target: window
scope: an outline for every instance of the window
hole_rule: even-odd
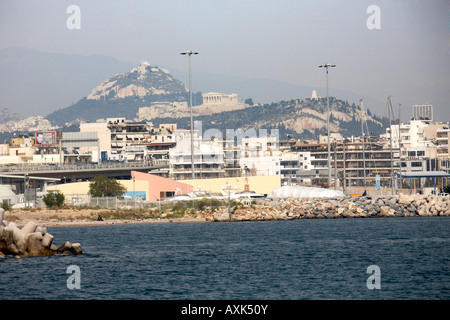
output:
[[[425,151],[417,151],[417,156],[425,156]]]
[[[422,162],[412,162],[411,165],[411,167],[421,167],[422,166]]]

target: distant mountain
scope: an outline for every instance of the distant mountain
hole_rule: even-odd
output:
[[[187,100],[188,92],[184,84],[180,81],[174,78],[166,69],[155,66],[151,66],[148,62],[142,62],[138,67],[132,68],[129,72],[117,74],[110,78],[104,81],[92,90],[90,94],[76,103],[68,107],[49,114],[46,118],[54,124],[63,125],[73,122],[86,121],[94,121],[101,118],[112,117],[124,117],[128,119],[134,119],[140,107],[146,107],[155,102],[166,102],[183,101]]]
[[[186,101],[188,92],[184,84],[172,76],[166,69],[151,65],[147,62],[143,62],[137,67],[132,68],[129,72],[117,74],[101,83],[86,97],[71,106],[57,111],[47,116],[48,120],[57,125],[73,125],[83,121],[93,121],[110,117],[124,117],[129,120],[134,119],[140,107],[146,107],[158,102]],[[290,136],[303,139],[311,139],[327,132],[326,109],[326,98],[317,98],[295,99],[267,104],[259,104],[253,107],[247,107],[237,110],[221,112],[210,115],[196,115],[195,120],[202,121],[203,130],[214,128],[222,131],[225,136],[226,129],[278,129],[281,136],[285,137]],[[361,136],[361,109],[354,104],[334,97],[330,97],[330,132],[339,132],[345,136]],[[382,119],[367,112],[365,119],[366,123],[365,130],[377,135],[384,133],[387,125],[387,119]],[[172,122],[177,123],[179,127],[189,127],[190,117],[174,118],[162,117],[151,120],[156,124]]]
[[[13,110],[24,118],[33,115],[40,115],[44,116],[67,107],[88,96],[92,89],[112,75],[128,71],[137,65],[131,62],[125,62],[108,56],[96,55],[85,56],[77,54],[67,54],[43,52],[28,48],[16,48],[0,49],[0,96],[1,106]],[[307,86],[266,79],[258,79],[236,76],[200,72],[195,69],[192,75],[193,91],[210,92],[235,93],[239,94],[240,102],[251,97],[255,103],[271,103],[276,101],[310,97],[314,88],[323,98],[325,88]],[[357,101],[363,97],[365,105],[377,114],[386,114],[386,101],[377,101],[364,96],[332,87],[329,94],[350,101]],[[189,80],[188,68],[179,70],[167,66],[173,77],[187,84]],[[194,94],[194,106],[202,97]],[[401,115],[410,117],[406,111]],[[137,115],[132,114],[130,120]]]
[[[240,129],[246,131],[250,129],[278,129],[280,138],[292,137],[302,139],[315,139],[321,134],[326,134],[327,130],[326,111],[326,98],[308,99],[297,99],[262,105],[205,116],[198,116],[193,120],[201,122],[203,132],[209,129],[219,129],[225,138],[227,129],[235,130]],[[346,137],[361,135],[361,109],[353,103],[351,104],[331,96],[330,101],[330,132],[339,132]],[[388,119],[371,115],[370,111],[364,115],[364,132],[376,135],[384,133],[388,124]],[[162,119],[153,119],[154,124],[176,122],[179,128],[190,128],[190,118],[164,118]]]
[[[110,57],[98,55],[85,56],[81,55],[43,52],[27,48],[17,48],[0,49],[0,101],[1,107],[5,107],[19,114],[23,118],[40,115],[44,116],[63,107],[66,107],[86,96],[94,87],[114,73],[127,72],[134,64]]]
[[[11,111],[7,108],[2,108],[0,111],[0,124],[6,123],[11,121],[16,122],[14,121],[19,121],[23,119],[24,118],[17,113],[12,111]]]
[[[43,115],[55,125],[75,124],[72,128],[76,130],[80,121],[94,121],[101,118],[120,116],[131,120],[135,118],[139,107],[147,107],[157,101],[187,101],[186,84],[189,78],[186,70],[174,70],[170,73],[165,69],[144,62],[138,66],[109,57],[101,56],[84,56],[73,54],[46,53],[24,48],[0,49],[0,99],[2,106],[12,110],[23,118],[30,115],[21,111],[25,109],[31,109],[34,115]],[[213,91],[227,93],[238,93],[240,101],[249,98],[262,106],[226,112],[208,116],[196,116],[195,120],[203,120],[203,126],[227,128],[277,127],[282,131],[296,136],[311,137],[324,132],[325,114],[323,107],[323,88],[317,88],[264,79],[258,79],[193,72],[193,91]],[[345,134],[352,132],[359,136],[359,108],[351,105],[353,101],[358,101],[361,97],[357,94],[332,88],[331,95],[341,99],[331,98],[338,108],[344,108],[340,113],[332,114],[332,131],[340,129]],[[374,113],[384,114],[385,102],[376,101],[363,97],[365,106],[370,108]],[[385,120],[374,116],[368,123],[374,133],[384,132]],[[309,97],[314,88],[322,97],[317,100],[302,99],[296,104],[294,99]],[[189,123],[189,118],[176,118],[175,122],[187,127]],[[194,94],[194,105],[201,104],[201,93]],[[163,121],[171,121],[168,117]]]
[[[184,98],[187,90],[183,83],[171,76],[168,70],[156,66],[152,66],[147,62],[143,61],[139,67],[132,68],[128,73],[124,73],[118,74],[97,86],[87,98],[89,100],[100,100],[104,99],[109,101],[131,97],[135,97],[153,99],[155,96],[165,98],[165,96],[178,96]]]

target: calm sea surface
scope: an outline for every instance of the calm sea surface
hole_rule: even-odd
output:
[[[105,226],[61,227],[47,228],[54,237],[54,244],[59,245],[66,241],[81,243],[84,254],[77,256],[59,256],[24,258],[0,258],[0,299],[175,299],[280,300],[319,299],[450,299],[450,218],[445,217],[429,218],[398,218],[302,220],[269,222],[117,225]],[[67,268],[74,264],[80,268],[81,289],[69,290],[67,286]],[[375,264],[381,269],[380,289],[369,290],[366,283],[371,274],[367,273],[367,267]]]

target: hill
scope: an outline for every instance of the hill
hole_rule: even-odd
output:
[[[156,66],[152,66],[147,62],[142,62],[140,66],[131,69],[129,72],[117,74],[103,82],[93,89],[91,93],[74,104],[68,107],[61,109],[50,114],[46,117],[52,124],[61,126],[82,121],[94,121],[100,118],[111,117],[124,117],[128,119],[133,119],[138,111],[140,107],[150,106],[154,102],[158,102],[165,101],[169,102],[186,100],[188,93],[186,88],[182,82],[176,79],[165,69]]]
[[[321,134],[326,134],[327,130],[326,113],[326,98],[312,99],[299,99],[255,106],[243,109],[202,116],[196,116],[194,121],[201,121],[203,131],[214,128],[221,131],[224,138],[227,129],[235,130],[240,128],[244,130],[252,129],[279,129],[280,138],[292,137],[303,139],[315,139]],[[330,132],[339,132],[345,136],[361,136],[361,112],[360,107],[334,97],[330,97]],[[365,115],[364,131],[376,135],[384,133],[389,120],[372,115],[369,110]],[[154,124],[177,122],[179,128],[190,128],[190,118],[185,118],[159,118],[153,119]]]
[[[154,104],[165,102],[186,101],[188,97],[188,92],[184,84],[175,78],[165,69],[142,62],[139,67],[132,68],[129,72],[117,74],[101,83],[92,90],[90,94],[71,106],[52,113],[46,117],[54,125],[65,126],[76,125],[82,121],[94,121],[111,117],[123,117],[130,120],[136,118],[139,108],[144,107],[155,108]],[[214,128],[222,131],[225,137],[226,129],[278,129],[281,136],[285,137],[289,136],[304,139],[312,139],[327,132],[326,109],[326,98],[295,99],[243,108],[206,115],[198,115],[201,107],[195,106],[202,103],[201,92],[194,94],[194,108],[195,120],[202,122],[203,130]],[[330,97],[330,132],[339,132],[346,136],[359,136],[361,132],[361,111],[359,107],[337,98]],[[369,111],[365,118],[368,131],[375,135],[385,132],[387,120],[373,116]],[[190,117],[178,115],[172,118],[162,116],[152,119],[155,124],[172,122],[177,123],[179,127],[190,127]],[[154,114],[162,114],[156,108]]]

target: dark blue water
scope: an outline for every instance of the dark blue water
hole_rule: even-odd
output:
[[[303,220],[271,222],[125,225],[47,228],[55,238],[54,243],[60,246],[65,240],[82,243],[84,254],[77,256],[59,256],[24,258],[0,258],[0,299],[226,299],[296,300],[301,299],[450,299],[450,217],[430,218],[402,218]],[[68,290],[66,269],[71,265],[78,265],[81,275],[81,289]],[[368,278],[367,268],[371,265],[378,265],[381,271],[380,281],[381,289],[368,290],[366,283]]]

